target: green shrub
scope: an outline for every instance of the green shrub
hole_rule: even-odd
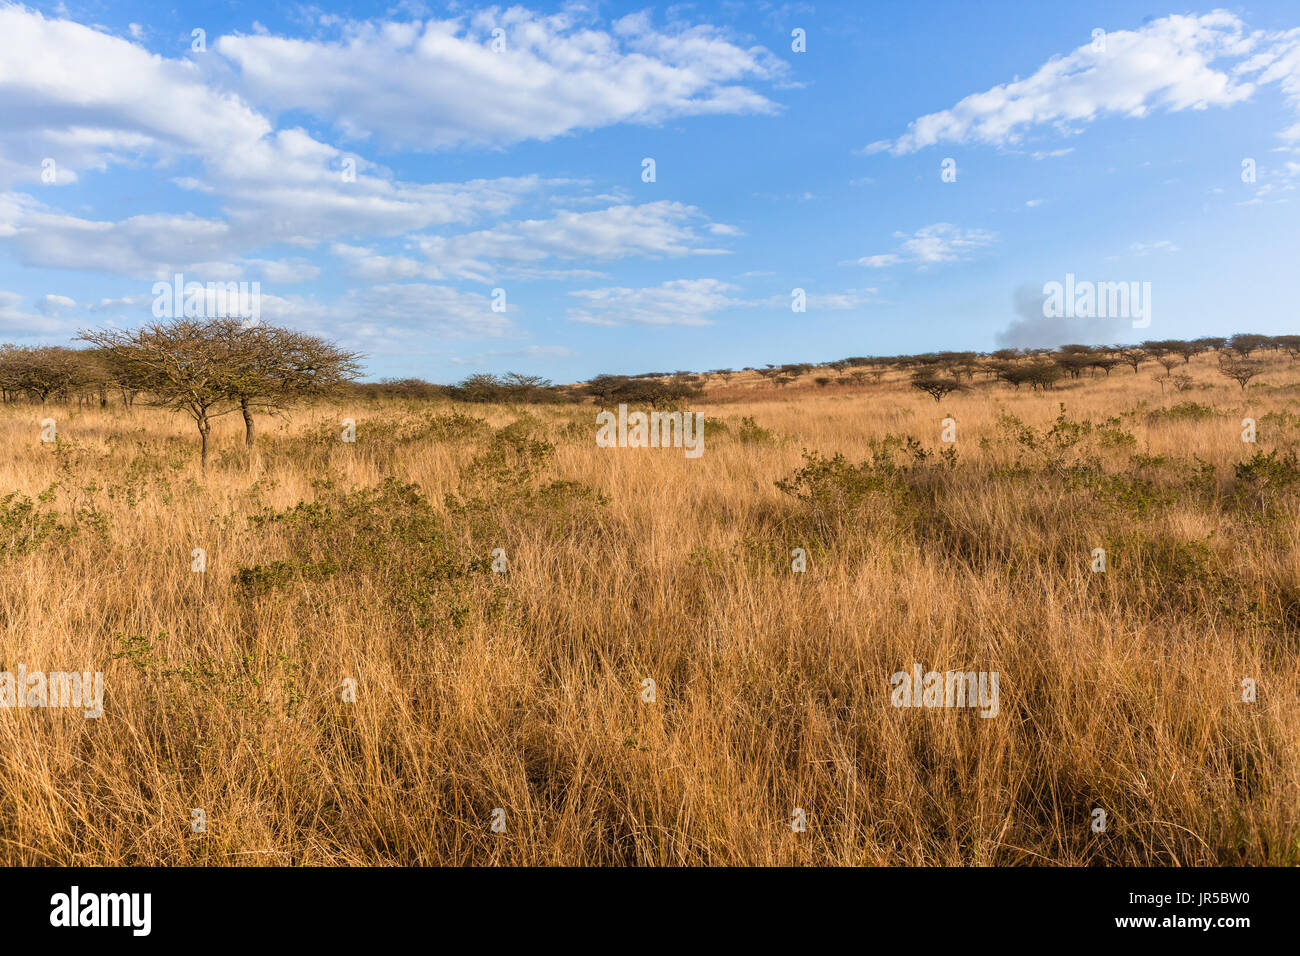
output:
[[[12,493],[0,500],[0,557],[23,555],[34,551],[48,541],[62,542],[75,534],[75,529],[62,524],[55,512],[42,510],[28,497]]]
[[[1214,410],[1209,406],[1190,401],[1186,401],[1174,405],[1166,409],[1155,409],[1148,413],[1147,417],[1150,422],[1154,423],[1162,421],[1183,422],[1194,422],[1206,420],[1214,416]]]

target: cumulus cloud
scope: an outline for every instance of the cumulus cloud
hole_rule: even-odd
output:
[[[37,310],[44,316],[55,316],[67,311],[76,307],[75,300],[67,296],[56,294],[46,294],[37,303]]]
[[[402,183],[380,166],[295,128],[277,130],[270,109],[320,110],[351,135],[409,130],[420,148],[470,141],[509,142],[616,122],[651,122],[692,113],[768,111],[773,104],[732,80],[772,78],[785,67],[764,50],[739,48],[712,27],[674,26],[657,31],[645,14],[624,17],[603,33],[571,12],[544,17],[516,7],[447,21],[339,23],[339,40],[291,40],[266,34],[223,38],[214,45],[239,65],[237,76],[214,68],[212,56],[171,60],[105,31],[15,6],[0,6],[0,184],[39,183],[43,158],[54,157],[60,182],[75,180],[77,173],[145,159],[163,167],[195,167],[168,178],[180,190],[217,197],[221,212],[148,213],[117,220],[56,209],[51,194],[0,193],[0,240],[26,266],[86,270],[151,280],[184,271],[203,281],[255,278],[287,285],[316,278],[320,268],[298,257],[276,258],[263,251],[277,244],[308,250],[331,241],[353,275],[373,279],[597,278],[598,270],[544,265],[547,259],[654,257],[725,252],[700,238],[738,235],[734,226],[708,222],[692,207],[677,203],[630,204],[624,201],[595,212],[568,211],[459,235],[417,235],[422,231],[504,216],[526,197],[540,197],[563,183],[525,176],[452,183]],[[402,254],[386,256],[355,240],[411,236]],[[491,31],[505,30],[505,52],[491,50]],[[295,88],[321,99],[301,102]],[[361,128],[362,116],[374,119],[374,130]]]
[[[894,237],[902,240],[897,251],[861,257],[858,264],[873,268],[884,268],[905,263],[914,263],[923,268],[930,266],[969,258],[978,250],[994,243],[997,238],[996,233],[980,229],[964,229],[949,223],[937,223],[920,228],[912,236],[902,232],[895,232]]]
[[[1240,78],[1225,60],[1246,56],[1259,38],[1246,33],[1242,23],[1235,15],[1221,10],[1199,16],[1175,15],[1157,19],[1139,29],[1107,32],[1103,44],[1085,43],[1067,55],[1054,57],[1027,78],[1018,79],[966,97],[950,108],[914,119],[906,133],[896,139],[878,141],[867,147],[868,152],[887,151],[898,156],[940,143],[978,143],[1004,145],[1017,142],[1029,128],[1050,124],[1062,130],[1110,115],[1141,117],[1160,110],[1175,111],[1232,105],[1251,97],[1255,85]]]
[[[195,174],[170,177],[177,187],[219,195],[224,216],[153,215],[112,222],[88,220],[51,210],[45,202],[17,194],[0,195],[0,238],[14,238],[20,260],[33,265],[80,268],[130,275],[153,274],[200,262],[234,262],[247,252],[279,241],[305,247],[344,234],[385,236],[505,214],[523,197],[545,186],[536,175],[447,184],[400,182],[378,165],[315,138],[300,129],[275,129],[270,119],[235,92],[223,90],[197,61],[162,58],[123,38],[67,20],[51,19],[21,7],[0,5],[0,112],[6,119],[0,134],[0,186],[40,182],[44,161],[53,160],[58,183],[75,180],[77,172],[145,161],[164,167],[197,163]]]
[[[787,66],[763,47],[741,47],[716,27],[677,24],[657,30],[647,13],[630,14],[603,30],[575,7],[549,16],[515,6],[446,20],[409,21],[338,21],[335,39],[300,39],[270,35],[223,35],[214,49],[237,67],[239,89],[251,100],[275,111],[300,110],[333,123],[351,139],[378,137],[391,146],[425,151],[463,144],[503,145],[620,123],[655,123],[673,117],[707,114],[773,112],[777,107],[751,84],[782,79]]]
[[[126,161],[142,151],[174,157],[183,154],[210,155],[229,146],[255,142],[272,131],[268,120],[235,96],[210,89],[193,62],[159,57],[128,40],[64,19],[51,19],[21,6],[0,6],[0,113],[5,117],[3,140],[5,156],[26,168],[29,181],[40,182],[41,160],[50,156],[59,166],[101,168],[109,163]]]

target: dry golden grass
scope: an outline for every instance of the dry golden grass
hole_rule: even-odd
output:
[[[62,709],[0,710],[0,859],[7,864],[1296,864],[1300,858],[1300,540],[1285,454],[1272,471],[1234,472],[1256,453],[1295,448],[1300,371],[1279,359],[1245,395],[1202,358],[1191,363],[1196,389],[1162,395],[1149,365],[1037,394],[984,384],[938,403],[898,382],[776,389],[742,373],[693,407],[707,415],[705,454],[692,462],[678,449],[598,449],[591,406],[509,408],[395,403],[312,408],[264,425],[258,448],[243,449],[237,417],[221,422],[209,473],[199,472],[191,424],[161,411],[3,405],[0,517],[0,669],[103,670],[107,689],[102,719]],[[917,662],[927,668],[1000,672],[1000,713],[890,707],[890,675]],[[803,502],[774,485],[804,467],[803,449],[882,463]],[[955,462],[941,457],[940,418],[958,422]],[[1158,413],[1189,400],[1213,409],[1199,420]],[[879,444],[886,434],[914,436],[925,456]],[[1064,401],[1068,422],[1093,421],[1087,435],[1065,425],[1048,435]],[[58,420],[58,445],[39,443],[39,421]],[[1242,417],[1260,420],[1257,445],[1240,441]],[[1108,549],[1108,572],[1090,572],[1091,548]],[[342,418],[358,420],[357,444],[339,441]],[[506,549],[508,574],[488,569],[495,547]],[[191,572],[191,549],[207,550],[208,572]],[[807,573],[790,571],[794,547],[808,550]],[[206,810],[207,833],[191,833],[191,809]],[[1244,677],[1257,680],[1257,702],[1241,701]],[[339,699],[345,677],[357,681],[356,703]],[[807,811],[807,832],[792,832],[793,808]],[[1107,811],[1107,832],[1091,832],[1095,807]],[[641,701],[643,678],[657,682],[655,703]],[[505,809],[506,833],[489,828],[495,807]],[[1034,430],[1020,443],[1004,414]],[[739,434],[745,416],[771,435]]]

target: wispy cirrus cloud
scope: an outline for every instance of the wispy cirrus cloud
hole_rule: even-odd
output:
[[[1171,241],[1167,240],[1153,240],[1155,241],[1135,242],[1129,246],[1129,250],[1133,255],[1141,257],[1156,253],[1174,253],[1179,251],[1179,247]]]
[[[993,244],[997,239],[997,233],[981,229],[965,229],[949,223],[941,222],[922,227],[911,235],[895,231],[894,236],[902,241],[896,251],[862,257],[857,260],[858,264],[873,268],[886,268],[910,263],[925,267],[969,258],[979,250]]]
[[[669,280],[655,287],[639,288],[617,287],[573,291],[569,293],[583,304],[568,311],[569,321],[593,325],[616,326],[632,323],[646,325],[706,325],[711,323],[710,316],[725,309],[752,304],[730,294],[739,290],[735,286],[713,278]]]
[[[553,269],[538,267],[547,260],[582,260],[599,263],[628,258],[668,258],[726,253],[701,234],[726,237],[735,233],[731,227],[709,222],[698,208],[671,200],[635,205],[626,204],[585,212],[562,211],[550,218],[519,221],[452,236],[415,235],[408,240],[408,251],[419,254],[381,255],[371,249],[340,244],[332,250],[347,262],[352,274],[367,278],[457,278],[485,282],[504,277],[547,278],[591,278],[600,274],[591,270]]]
[[[565,346],[545,345],[531,345],[519,349],[499,350],[491,350],[464,357],[456,356],[448,360],[454,365],[479,365],[486,361],[505,359],[522,359],[530,362],[543,361],[551,361],[570,357],[579,353]]]
[[[1254,75],[1260,85],[1277,83],[1292,108],[1300,112],[1300,27],[1270,35],[1263,49],[1240,66],[1237,71],[1243,75]],[[1290,143],[1300,143],[1300,121],[1279,132],[1280,138]]]
[[[314,295],[261,295],[261,310],[264,320],[329,335],[368,354],[399,354],[410,347],[409,343],[431,335],[451,339],[497,338],[518,334],[508,312],[494,312],[492,300],[486,295],[428,283],[408,282],[372,285],[348,291],[331,299],[320,299]]]

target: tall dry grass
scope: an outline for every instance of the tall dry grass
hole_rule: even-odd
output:
[[[692,462],[679,449],[597,449],[592,407],[477,407],[396,403],[313,408],[264,426],[259,448],[243,449],[237,420],[219,426],[211,470],[198,471],[192,425],[158,410],[0,407],[0,588],[0,669],[103,670],[107,689],[102,719],[60,709],[0,710],[0,860],[7,864],[1294,864],[1300,861],[1300,570],[1294,462],[1300,371],[1280,360],[1245,395],[1202,358],[1191,363],[1192,390],[1162,394],[1148,365],[1034,394],[986,384],[936,403],[899,382],[777,390],[741,375],[692,408],[706,413],[706,453]],[[970,710],[892,708],[890,675],[922,667],[1000,673],[1000,713],[989,720]],[[39,421],[58,420],[58,444],[40,444]],[[1240,441],[1244,416],[1260,421],[1257,445]],[[358,420],[357,444],[338,440],[344,416]],[[940,418],[957,420],[957,443],[940,443]],[[1107,573],[1089,571],[1093,547],[1108,549]],[[207,550],[207,573],[191,572],[191,549]],[[492,549],[504,548],[509,573],[490,570]],[[807,572],[790,571],[794,547],[807,550]],[[1241,701],[1244,677],[1258,681],[1257,702]],[[206,811],[207,832],[191,832],[192,809]],[[339,699],[346,678],[357,681],[355,704]],[[807,832],[792,831],[793,808],[806,810]],[[1094,807],[1107,812],[1105,833],[1092,832]],[[656,681],[656,701],[642,702],[643,679]],[[489,827],[496,807],[505,810],[506,832]]]

